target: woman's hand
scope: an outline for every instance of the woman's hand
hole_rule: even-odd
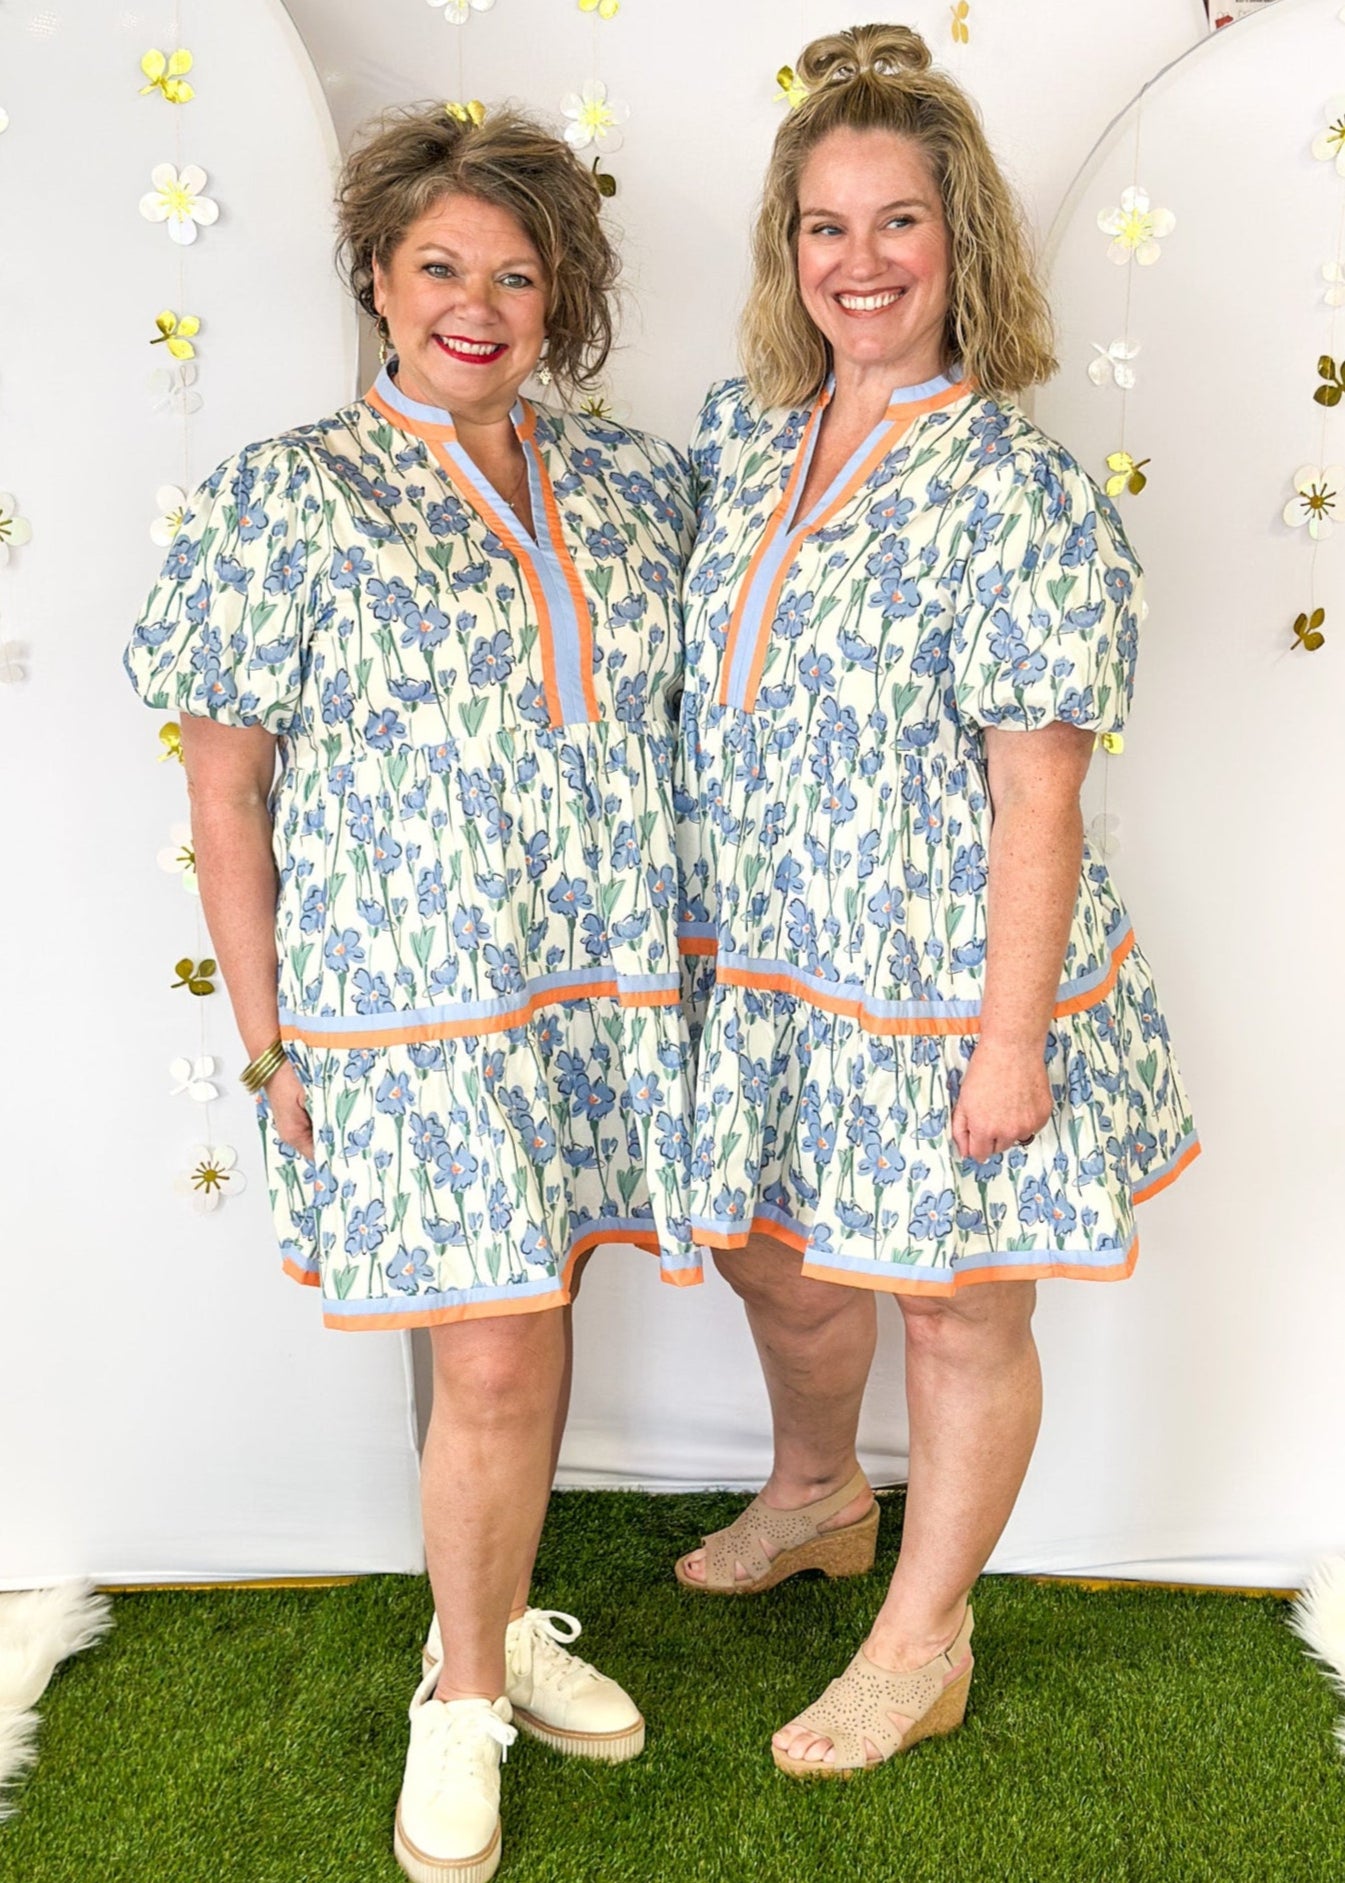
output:
[[[302,1084],[292,1063],[288,1059],[266,1084],[266,1096],[274,1126],[281,1139],[310,1161],[314,1161],[314,1145],[311,1118],[305,1102]]]
[[[1032,1136],[1049,1120],[1053,1107],[1043,1048],[1003,1044],[982,1036],[977,1043],[961,1086],[951,1125],[952,1138],[963,1156],[980,1162]]]

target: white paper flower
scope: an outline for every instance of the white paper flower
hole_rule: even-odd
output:
[[[211,1055],[193,1059],[182,1057],[170,1061],[169,1076],[174,1081],[169,1096],[185,1095],[194,1102],[205,1104],[219,1098],[219,1090],[214,1081],[217,1070],[217,1062]]]
[[[1297,470],[1293,480],[1295,494],[1283,508],[1283,521],[1292,527],[1306,526],[1312,539],[1321,540],[1331,535],[1345,482],[1345,469],[1339,465],[1316,466],[1308,465]]]
[[[187,494],[178,486],[162,486],[155,493],[155,503],[160,513],[150,527],[150,538],[157,546],[168,547],[175,540],[181,528],[184,514],[187,504]]]
[[[198,226],[214,225],[219,213],[218,204],[202,194],[208,175],[197,165],[187,165],[180,174],[172,164],[159,164],[150,172],[154,189],[141,198],[139,207],[141,215],[152,222],[165,222],[173,242],[187,246],[196,240]]]
[[[1129,187],[1122,192],[1120,206],[1110,211],[1099,211],[1097,219],[1099,228],[1114,238],[1107,252],[1110,260],[1119,265],[1126,265],[1132,258],[1141,266],[1153,265],[1161,256],[1160,239],[1170,234],[1175,226],[1176,217],[1167,209],[1152,207],[1147,192],[1140,187]]]
[[[202,396],[194,390],[197,374],[196,366],[189,362],[169,367],[157,368],[148,378],[147,385],[151,395],[151,409],[155,412],[175,415],[193,414],[201,409]]]
[[[236,1167],[236,1152],[229,1145],[196,1145],[189,1154],[190,1169],[176,1180],[175,1189],[181,1194],[190,1196],[196,1209],[203,1212],[214,1212],[230,1197],[238,1194],[246,1188],[246,1178]]]
[[[1110,380],[1123,389],[1132,390],[1138,378],[1131,363],[1138,354],[1140,347],[1138,343],[1131,344],[1122,339],[1116,339],[1106,349],[1098,343],[1092,343],[1096,356],[1088,367],[1088,374],[1094,385],[1101,387]]]
[[[608,99],[605,82],[590,79],[579,93],[568,93],[561,101],[561,109],[569,121],[564,132],[566,140],[575,152],[594,144],[599,150],[613,151],[621,147],[622,139],[620,128],[629,118],[629,108],[624,104]]]
[[[444,20],[457,25],[465,24],[469,18],[471,11],[487,11],[495,4],[495,0],[427,0],[432,7],[444,7]]]
[[[1345,266],[1339,261],[1331,261],[1321,265],[1321,274],[1323,281],[1327,284],[1323,291],[1323,299],[1328,306],[1335,307],[1345,305]]]
[[[28,678],[29,649],[26,643],[19,641],[0,641],[0,684],[23,684]]]
[[[1314,157],[1323,161],[1334,161],[1338,173],[1345,176],[1345,94],[1337,94],[1327,101],[1325,112],[1328,126],[1314,138],[1311,148]]]
[[[200,895],[196,871],[196,861],[190,826],[179,822],[170,830],[170,842],[157,852],[158,866],[167,873],[181,875],[183,888],[190,893]]]
[[[1096,856],[1103,860],[1109,860],[1120,852],[1120,819],[1114,814],[1107,813],[1095,816],[1088,825],[1087,840],[1090,848]]]
[[[18,514],[18,501],[11,493],[0,491],[0,567],[7,563],[11,548],[26,544],[31,538],[31,527],[27,520]]]

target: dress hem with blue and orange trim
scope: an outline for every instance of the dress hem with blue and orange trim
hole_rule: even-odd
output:
[[[268,1183],[285,1272],[323,1294],[326,1323],[344,1329],[399,1328],[564,1305],[575,1259],[601,1241],[655,1251],[665,1278],[678,1285],[700,1278],[685,1205],[689,1053],[677,945],[670,702],[681,680],[680,582],[691,526],[687,465],[669,445],[589,415],[552,413],[520,399],[510,414],[528,471],[532,530],[488,484],[458,442],[451,415],[408,398],[387,369],[364,401],[227,460],[194,496],[126,653],[131,680],[149,706],[275,733],[282,762],[273,797],[280,1029],[314,1122],[312,1163],[279,1139],[264,1098],[258,1106]]]
[[[952,1144],[951,1120],[978,1030],[986,960],[990,822],[984,728],[1034,729],[1057,719],[1098,732],[1119,730],[1129,702],[1139,615],[1138,569],[1113,507],[1066,454],[1012,407],[948,376],[894,393],[883,420],[804,517],[797,511],[831,388],[807,411],[763,410],[737,380],[711,390],[692,451],[700,488],[697,544],[687,571],[687,666],[677,799],[683,895],[680,945],[697,985],[698,1071],[689,1214],[697,1246],[732,1249],[763,1233],[802,1253],[806,1275],[894,1292],[948,1294],[969,1283],[1056,1275],[1114,1281],[1131,1273],[1137,1253],[1133,1209],[1186,1169],[1200,1149],[1147,964],[1101,859],[1086,851],[1045,1052],[1054,1112],[1030,1143],[975,1164]]]

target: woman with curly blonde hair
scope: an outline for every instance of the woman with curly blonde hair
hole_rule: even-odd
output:
[[[1006,1524],[1035,1447],[1041,1382],[1031,1328],[1036,1282],[1049,1275],[1118,1280],[1136,1261],[1134,1205],[1172,1180],[1198,1150],[1149,972],[1104,865],[1085,848],[1078,798],[1097,734],[1119,730],[1129,705],[1140,613],[1139,571],[1114,509],[1067,453],[1030,424],[1011,396],[1052,372],[1051,327],[1014,200],[986,144],[974,106],[908,28],[866,25],[812,42],[798,64],[806,96],[778,131],[757,226],[743,346],[746,377],[711,389],[692,453],[700,488],[698,538],[688,571],[682,750],[683,947],[712,963],[713,985],[700,1046],[691,1185],[692,1228],[745,1304],[773,1407],[774,1468],[765,1489],[736,1521],[676,1565],[686,1589],[750,1596],[807,1567],[845,1576],[872,1567],[878,1514],[855,1454],[858,1412],[874,1348],[876,1293],[892,1293],[905,1325],[910,1473],[900,1559],[872,1629],[845,1673],[773,1739],[775,1762],[793,1776],[849,1776],[962,1722],[972,1670],[970,1591]]]
[[[563,1753],[624,1761],[642,1750],[645,1721],[622,1688],[568,1651],[580,1624],[530,1603],[529,1584],[568,1401],[571,1302],[583,1260],[603,1241],[645,1245],[673,1283],[699,1278],[681,1188],[688,1124],[677,956],[669,700],[681,682],[680,583],[691,523],[686,465],[668,445],[602,418],[550,409],[523,396],[523,382],[542,367],[564,394],[593,380],[609,350],[615,264],[592,179],[560,139],[509,110],[464,123],[443,107],[394,114],[347,163],[340,194],[343,263],[360,305],[379,325],[386,363],[367,397],[329,417],[241,451],[196,492],[131,643],[127,666],[148,705],[181,713],[200,892],[259,1098],[267,1176],[286,1271],[320,1292],[327,1325],[346,1330],[429,1328],[435,1401],[421,1468],[425,1541],[436,1611],[415,1696],[394,1850],[419,1883],[484,1883],[500,1862],[499,1762],[519,1728]]]

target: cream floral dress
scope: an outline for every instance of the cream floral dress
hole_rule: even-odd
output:
[[[680,1011],[672,800],[673,717],[682,668],[679,589],[691,531],[686,463],[666,444],[613,424],[518,403],[512,418],[527,459],[535,537],[483,479],[457,441],[449,414],[409,401],[386,371],[363,403],[238,454],[197,491],[127,650],[130,678],[147,705],[279,734],[282,766],[273,799],[281,1033],[306,1089],[318,1150],[312,1165],[281,1141],[261,1106],[266,1168],[286,1270],[321,1291],[328,1325],[357,1329],[399,1327],[560,1305],[573,1257],[601,1241],[634,1242],[658,1253],[665,1280],[700,1278],[687,1218],[688,1042]]]
[[[698,962],[709,999],[699,1057],[690,1211],[697,1243],[733,1247],[755,1228],[803,1251],[806,1274],[893,1291],[946,1293],[966,1282],[1060,1275],[1110,1280],[1130,1273],[1137,1251],[1133,1206],[1173,1180],[1199,1148],[1149,971],[1103,861],[1086,852],[1046,1053],[1055,1113],[1031,1143],[976,1164],[957,1153],[949,1123],[976,1040],[984,978],[990,818],[983,727],[1032,729],[1057,720],[1104,732],[1121,728],[1130,699],[1139,619],[1138,570],[1114,509],[1067,454],[1012,407],[945,378],[895,393],[885,418],[806,516],[797,507],[829,391],[809,411],[762,410],[737,380],[711,390],[692,452],[700,493],[697,542],[687,575],[687,672],[681,734],[682,947]]]

